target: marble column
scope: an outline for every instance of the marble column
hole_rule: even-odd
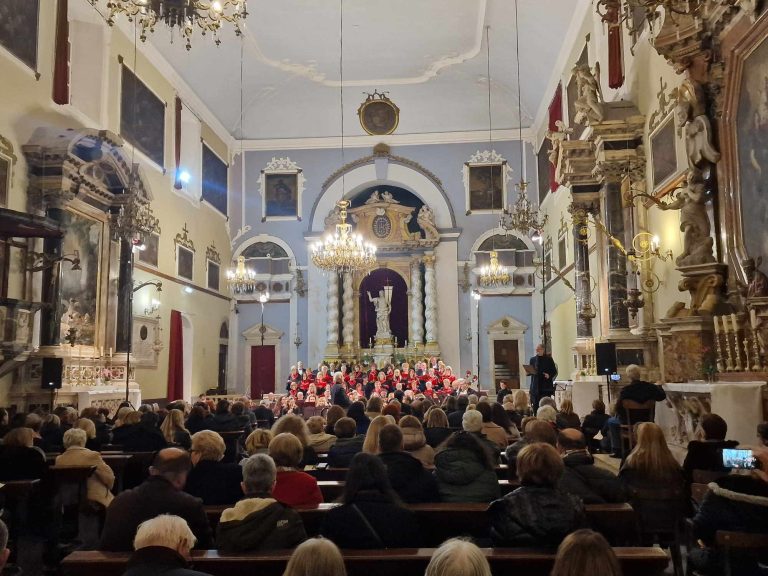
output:
[[[342,298],[342,341],[346,352],[350,352],[354,344],[354,316],[355,301],[353,285],[353,277],[351,272],[344,272],[342,278],[342,285],[343,289]]]
[[[589,313],[592,307],[591,292],[592,287],[591,282],[589,258],[589,226],[588,214],[593,210],[592,205],[574,202],[568,207],[572,217],[572,221],[574,248],[574,264],[576,284],[575,286],[577,338],[591,338],[593,334],[591,318]]]
[[[424,272],[425,280],[425,319],[426,341],[428,345],[437,343],[437,286],[435,266],[435,257],[432,253],[424,256],[423,261],[425,268]]]
[[[327,303],[327,336],[326,355],[329,359],[338,357],[339,327],[339,275],[335,272],[328,272]]]
[[[627,260],[625,254],[611,242],[608,242],[606,251],[608,278],[608,295],[609,329],[614,330],[629,330],[629,318],[627,309],[623,302],[627,295]],[[605,226],[611,235],[623,241],[626,233],[625,228],[624,209],[622,205],[621,186],[617,180],[612,178],[607,180],[603,187],[604,201]]]
[[[424,321],[423,290],[421,264],[421,259],[417,257],[411,260],[411,264],[410,311],[411,326],[410,330],[412,342],[419,345],[423,344],[424,336]]]

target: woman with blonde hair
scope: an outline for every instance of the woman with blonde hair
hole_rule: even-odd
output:
[[[329,539],[319,537],[309,539],[295,548],[286,566],[283,576],[347,576],[343,558],[337,546]]]
[[[636,482],[652,484],[663,484],[670,481],[682,480],[682,469],[670,451],[661,428],[653,422],[643,422],[637,426],[637,443],[626,459],[620,471],[620,476],[625,482],[632,483]]]
[[[85,446],[88,450],[99,451],[101,450],[101,443],[97,441],[96,428],[94,422],[88,418],[79,418],[76,422],[74,427],[83,430],[86,434],[86,441]]]
[[[401,429],[403,436],[403,450],[420,461],[423,467],[430,470],[434,468],[434,450],[431,446],[427,444],[423,427],[420,421],[414,415],[406,415],[401,418],[398,424]]]
[[[453,432],[449,426],[448,418],[444,410],[434,405],[425,416],[426,425],[424,430],[426,441],[431,447],[436,448],[446,440]]]
[[[372,420],[365,436],[362,451],[369,454],[379,454],[379,432],[386,424],[397,424],[394,417],[390,415],[381,415]]]
[[[269,456],[273,459],[277,469],[276,481],[272,494],[275,499],[287,506],[294,508],[315,508],[324,500],[315,478],[302,471],[300,467],[303,448],[298,438],[294,434],[284,432],[276,435],[269,444]]]
[[[435,550],[425,571],[425,576],[491,576],[491,570],[488,562],[481,549],[470,541],[459,538],[452,538],[442,543],[440,547]]]
[[[303,449],[303,458],[301,461],[301,467],[317,464],[319,460],[315,451],[310,444],[310,434],[305,420],[300,416],[293,414],[286,414],[275,422],[272,428],[272,433],[275,437],[282,433],[290,433],[297,437],[301,444]]]
[[[325,433],[325,419],[321,416],[316,415],[309,418],[306,423],[309,433],[309,445],[318,453],[327,453],[336,441],[336,436]]]
[[[551,576],[590,576],[594,575],[607,576],[621,576],[622,572],[616,556],[611,546],[601,534],[588,529],[582,529],[569,534],[562,542],[558,548]]]
[[[255,454],[268,454],[268,448],[273,436],[272,432],[270,430],[257,428],[245,439],[245,449],[249,457]]]
[[[184,423],[184,415],[182,411],[178,409],[171,409],[161,424],[160,429],[166,441],[170,445],[177,445],[188,450],[191,448],[191,436]]]
[[[95,471],[87,480],[87,499],[107,508],[114,498],[111,492],[115,479],[114,472],[103,460],[99,452],[87,449],[87,432],[80,425],[80,420],[87,420],[93,426],[92,422],[86,418],[78,420],[78,427],[65,431],[63,440],[65,451],[56,458],[55,462],[56,466],[95,466]]]
[[[571,428],[580,429],[581,425],[581,421],[578,415],[574,411],[572,400],[569,398],[564,398],[561,402],[559,410],[556,417],[556,424],[558,429],[562,429]]]

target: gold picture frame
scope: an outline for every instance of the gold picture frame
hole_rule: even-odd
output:
[[[372,94],[368,94],[367,98],[360,106],[357,111],[361,126],[367,134],[379,136],[392,134],[397,128],[399,124],[399,117],[400,109],[386,96],[387,92],[381,93],[375,90]]]

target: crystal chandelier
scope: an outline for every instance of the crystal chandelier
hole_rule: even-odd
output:
[[[339,210],[339,221],[336,225],[336,231],[334,235],[329,235],[322,241],[316,242],[311,248],[311,260],[319,268],[329,271],[341,272],[346,271],[367,271],[374,267],[376,262],[376,248],[373,244],[365,242],[361,235],[352,233],[352,226],[347,221],[347,209],[350,201],[342,200],[337,203]]]
[[[125,15],[130,23],[135,20],[140,32],[140,39],[145,42],[148,33],[153,33],[157,23],[162,22],[171,29],[178,28],[185,40],[187,50],[191,50],[191,39],[195,29],[200,29],[203,36],[209,33],[214,37],[216,45],[221,44],[218,34],[224,22],[233,24],[236,36],[241,34],[240,24],[247,16],[246,0],[107,0],[106,6],[108,10],[107,23],[113,25],[117,16]],[[95,7],[101,0],[88,0]]]
[[[246,267],[245,262],[245,257],[241,255],[237,257],[237,264],[234,269],[230,268],[226,273],[227,280],[231,293],[238,295],[246,295],[253,294],[256,290],[256,273],[251,269]]]
[[[481,268],[480,281],[481,286],[485,288],[492,288],[506,285],[510,283],[511,278],[506,267],[500,264],[498,260],[498,255],[495,250],[490,252],[490,263]]]
[[[126,194],[128,201],[120,207],[113,220],[113,233],[115,237],[126,241],[135,246],[143,246],[151,235],[160,233],[159,219],[155,217],[149,202],[139,197],[136,186],[132,183]]]

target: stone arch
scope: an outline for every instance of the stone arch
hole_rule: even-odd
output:
[[[278,237],[266,234],[261,234],[250,237],[236,248],[232,257],[234,261],[249,247],[257,243],[272,242],[284,250],[290,260],[295,263],[296,259],[295,255],[289,244],[280,238]]]

